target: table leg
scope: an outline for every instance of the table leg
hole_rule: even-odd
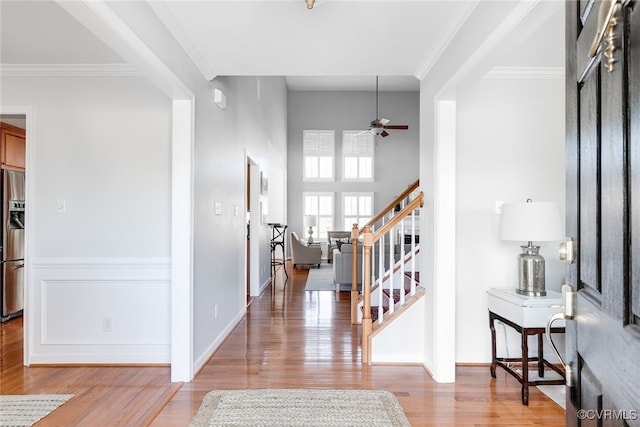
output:
[[[544,363],[543,355],[544,357],[543,348],[543,336],[540,332],[538,335],[538,374],[540,378],[544,378]]]
[[[528,386],[528,336],[524,328],[521,333],[522,345],[522,388],[521,392],[522,398],[522,403],[528,406],[529,391]]]
[[[492,360],[490,366],[490,371],[492,378],[496,378],[497,355],[496,348],[496,333],[494,323],[494,318],[491,312],[489,314],[489,323],[491,335],[491,340]]]

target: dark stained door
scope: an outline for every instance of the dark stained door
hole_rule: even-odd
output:
[[[577,241],[577,261],[567,267],[567,283],[577,290],[575,320],[567,322],[567,362],[570,366],[572,386],[567,389],[567,425],[597,426],[602,425],[640,425],[640,9],[638,2],[624,0],[619,2],[608,1],[568,0],[566,4],[567,105],[567,235]],[[591,55],[593,42],[611,7],[615,10],[616,23],[611,34],[606,34],[595,55]],[[613,40],[607,49],[607,39]]]

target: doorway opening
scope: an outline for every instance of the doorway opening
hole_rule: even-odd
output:
[[[260,217],[259,194],[260,187],[259,182],[260,177],[258,164],[247,154],[245,163],[246,167],[245,194],[246,248],[245,252],[246,280],[245,278],[246,290],[246,302],[248,306],[251,302],[252,298],[259,295],[260,286],[259,282],[260,276],[259,251],[259,233]]]
[[[27,157],[28,121],[27,112],[15,112],[3,110],[0,114],[0,121],[2,125],[2,175],[1,184],[6,191],[0,191],[3,208],[0,211],[12,217],[1,219],[0,223],[4,224],[1,234],[4,248],[0,272],[0,284],[2,288],[0,292],[2,312],[2,321],[19,323],[23,337],[21,350],[24,365],[28,363],[27,341],[26,336],[28,322],[24,319],[25,307],[28,299],[26,262],[28,246],[26,242],[27,225],[32,221],[25,219],[27,202],[25,181]],[[11,275],[8,265],[15,265],[11,270]],[[5,263],[5,259],[14,261]]]

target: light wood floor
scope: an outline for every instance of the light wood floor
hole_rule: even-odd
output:
[[[186,426],[208,391],[215,389],[294,388],[382,389],[394,392],[413,426],[564,425],[564,411],[535,388],[531,388],[529,407],[523,406],[520,401],[520,384],[500,369],[496,380],[491,378],[488,367],[458,367],[456,384],[436,384],[421,366],[362,366],[356,339],[359,327],[350,325],[348,293],[336,302],[334,292],[304,292],[307,270],[290,270],[290,279],[285,282],[278,272],[275,290],[251,301],[248,313],[192,382],[183,384],[170,384],[169,367],[22,367],[21,321],[16,319],[1,325],[0,394],[73,393],[75,397],[42,421],[36,426]]]

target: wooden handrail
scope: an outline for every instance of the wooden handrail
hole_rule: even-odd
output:
[[[422,208],[424,203],[423,200],[423,192],[420,192],[418,196],[413,200],[403,209],[396,215],[385,224],[383,225],[373,233],[373,242],[378,241],[381,237],[392,229],[413,211],[419,207]]]
[[[373,227],[375,223],[376,223],[381,219],[397,205],[419,187],[420,181],[418,179],[407,188],[404,192],[391,202],[375,216],[368,222],[365,226]],[[359,231],[360,236],[364,231],[364,225]]]

